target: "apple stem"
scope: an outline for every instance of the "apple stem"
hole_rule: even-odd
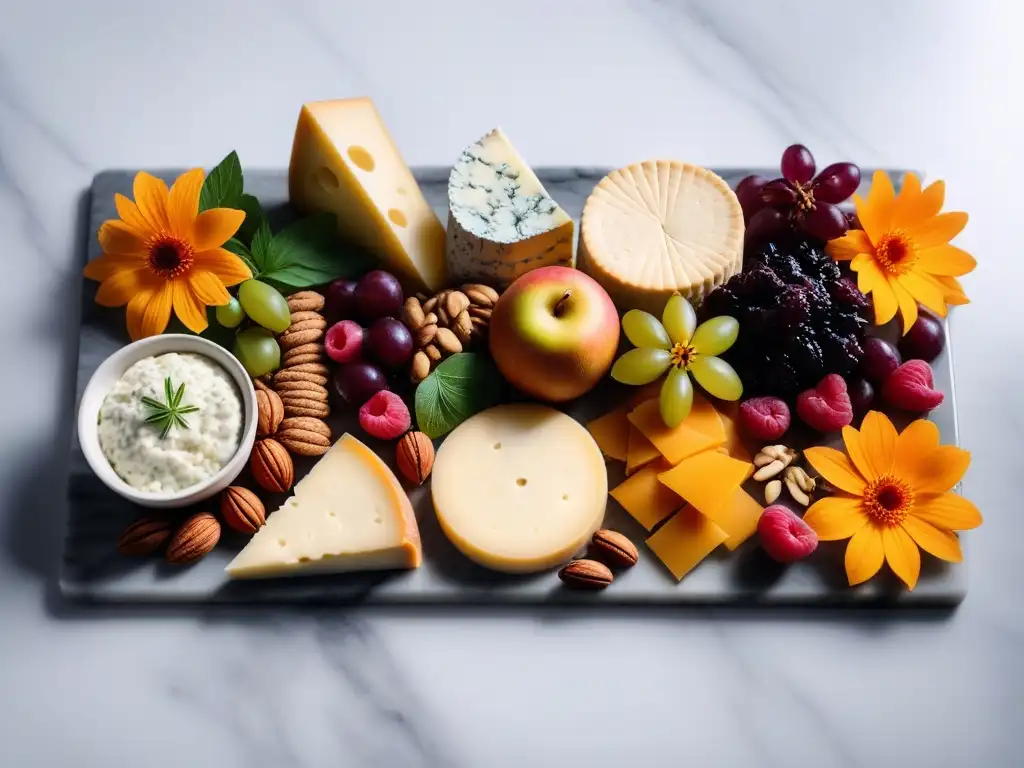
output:
[[[553,311],[554,317],[559,317],[564,310],[566,301],[572,296],[572,290],[566,290],[554,307]]]

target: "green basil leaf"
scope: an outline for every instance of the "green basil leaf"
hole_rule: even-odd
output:
[[[354,277],[368,271],[375,263],[373,259],[361,251],[343,248],[338,239],[334,214],[320,213],[302,219],[290,225],[275,235],[269,249],[271,255],[265,262],[262,272],[265,279],[293,288],[303,288],[326,283],[338,278]]]
[[[246,193],[240,196],[237,202],[239,208],[244,211],[246,215],[243,223],[235,236],[244,243],[251,243],[255,232],[267,221],[259,200],[253,195]]]
[[[260,270],[258,269],[252,254],[247,246],[241,241],[236,238],[230,238],[222,247],[232,253],[240,257],[245,263],[253,274],[254,278],[259,276]]]
[[[472,416],[496,404],[500,397],[501,379],[494,364],[488,357],[473,353],[458,353],[446,359],[417,387],[414,398],[416,418],[419,429],[432,439],[441,437]]]
[[[233,150],[206,176],[201,191],[199,209],[201,211],[219,207],[237,207],[239,198],[243,195],[243,174],[237,153]]]
[[[273,237],[268,223],[264,219],[253,235],[250,251],[253,260],[262,275],[272,271],[276,266],[276,261],[273,251]]]

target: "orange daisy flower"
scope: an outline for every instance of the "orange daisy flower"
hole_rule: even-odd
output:
[[[123,195],[114,195],[119,218],[105,221],[97,234],[104,254],[86,265],[84,275],[101,283],[96,296],[97,303],[108,308],[126,305],[128,335],[134,340],[162,333],[167,327],[172,309],[185,326],[197,334],[207,328],[206,307],[226,304],[231,298],[226,288],[253,277],[240,257],[220,247],[235,234],[245,218],[244,211],[225,208],[215,208],[199,213],[199,200],[204,178],[203,169],[193,169],[181,175],[169,190],[164,182],[144,172],[137,174],[134,181],[134,202]]]
[[[827,251],[837,261],[850,261],[850,268],[857,274],[858,288],[873,298],[877,325],[887,323],[899,311],[902,315],[904,335],[914,325],[918,314],[918,302],[942,316],[947,315],[947,305],[967,304],[968,300],[956,278],[973,271],[977,261],[968,253],[948,243],[966,226],[968,215],[962,212],[939,213],[944,201],[944,183],[938,180],[922,191],[917,175],[908,172],[899,196],[895,196],[892,182],[884,171],[876,171],[867,199],[855,195],[854,200],[862,230],[849,230],[844,237],[828,242]]]
[[[920,548],[949,563],[963,560],[959,539],[953,532],[974,528],[982,524],[982,516],[974,504],[950,490],[959,482],[969,466],[970,453],[953,446],[939,446],[939,430],[930,420],[916,420],[898,435],[891,421],[881,412],[871,411],[865,416],[860,431],[848,426],[843,428],[843,438],[848,455],[828,447],[810,447],[804,452],[809,463],[840,492],[815,502],[802,518],[823,541],[849,539],[845,556],[845,565],[850,586],[862,583],[876,574],[884,560],[910,590],[917,584],[920,568]]]

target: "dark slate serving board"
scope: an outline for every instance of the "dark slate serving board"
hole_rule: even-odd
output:
[[[423,538],[424,565],[415,571],[231,582],[222,570],[245,540],[228,532],[215,552],[189,568],[167,566],[158,559],[139,561],[118,557],[113,545],[123,527],[141,511],[107,489],[90,472],[74,436],[69,484],[69,519],[61,585],[64,595],[86,601],[168,603],[339,603],[479,605],[522,604],[682,604],[812,606],[901,604],[923,606],[952,606],[963,598],[966,588],[964,565],[948,566],[925,555],[919,586],[909,594],[887,572],[854,590],[846,586],[843,564],[844,542],[822,544],[813,557],[787,568],[771,562],[752,540],[732,554],[721,548],[678,584],[644,546],[644,530],[610,498],[605,525],[630,535],[641,551],[640,564],[618,576],[610,589],[594,594],[563,589],[554,572],[515,577],[492,573],[467,561],[445,538],[435,519],[427,487],[411,492]],[[105,310],[94,305],[95,284],[84,279],[76,404],[92,372],[106,356],[127,342],[123,310]],[[585,168],[544,168],[537,171],[551,195],[577,220],[587,196],[607,169]],[[115,217],[114,192],[131,194],[133,172],[110,171],[99,174],[93,182],[90,210],[88,259],[100,255],[95,233],[104,219]],[[280,171],[246,173],[246,190],[260,197],[273,221],[288,218],[286,176]],[[957,443],[951,357],[945,355],[935,363],[936,384],[947,396],[942,406],[932,414],[946,443]],[[611,383],[573,405],[568,411],[582,421],[605,412],[626,394]],[[415,173],[429,201],[445,222],[447,169],[427,168]],[[755,169],[718,170],[731,185]],[[609,462],[609,488],[624,477],[620,463]],[[367,440],[391,464],[394,447]],[[335,418],[336,435],[346,427],[346,417]],[[763,486],[752,483],[746,487],[758,499]],[[307,471],[310,461],[296,462],[299,475]],[[365,439],[349,416],[347,426]],[[890,172],[898,185],[904,172]],[[176,172],[157,174],[171,181]]]

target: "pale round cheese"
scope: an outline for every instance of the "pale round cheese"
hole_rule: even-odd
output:
[[[578,266],[601,284],[621,310],[642,309],[660,317],[666,301],[675,291],[696,302],[741,270],[744,232],[743,214],[737,197],[724,180],[707,169],[681,162],[660,160],[634,164],[610,173],[597,185],[585,204],[581,220]]]
[[[570,417],[550,407],[533,404],[513,404],[494,407],[468,419],[445,439],[436,456],[431,478],[433,504],[443,531],[457,548],[474,562],[494,570],[513,573],[535,572],[555,567],[571,559],[601,526],[607,503],[607,473],[602,453],[586,429]]]

